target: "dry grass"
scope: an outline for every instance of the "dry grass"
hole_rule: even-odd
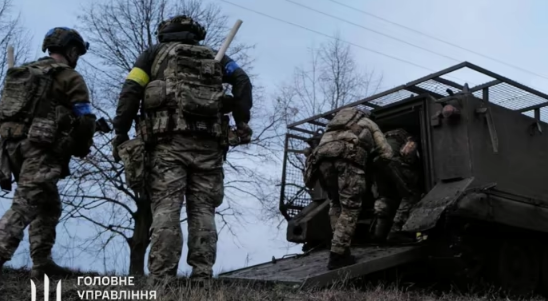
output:
[[[261,300],[259,301],[280,300],[288,301],[293,300],[327,301],[344,300],[375,300],[398,301],[410,300],[425,301],[444,300],[453,301],[492,300],[546,300],[542,298],[523,298],[519,299],[504,297],[495,291],[485,292],[479,295],[472,295],[447,291],[429,292],[425,289],[412,289],[398,288],[391,286],[386,287],[381,285],[368,288],[352,288],[347,285],[340,284],[330,288],[303,291],[282,285],[277,285],[268,287],[249,284],[230,284],[214,281],[202,288],[198,287],[194,284],[182,279],[178,283],[169,288],[162,289],[158,287],[151,288],[159,293],[156,300],[169,301],[227,301],[231,300],[242,301]],[[26,301],[31,300],[30,289],[29,272],[25,270],[18,270],[6,269],[0,284],[0,301]],[[82,300],[76,291],[93,288],[77,286],[75,277],[63,280],[63,288],[62,301]],[[123,288],[117,287],[98,287],[97,290],[144,290],[149,289],[145,279],[136,279],[136,286]],[[54,291],[58,279],[50,279],[50,300],[55,300]],[[38,300],[43,300],[43,283],[37,283]],[[102,300],[101,297],[94,300]]]

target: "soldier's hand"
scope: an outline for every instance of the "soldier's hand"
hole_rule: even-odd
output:
[[[112,149],[114,160],[118,163],[121,159],[118,153],[118,149],[117,149],[119,145],[128,140],[129,140],[129,138],[126,133],[126,135],[118,135],[113,139],[112,143],[113,151]]]
[[[93,139],[89,139],[86,143],[82,141],[78,145],[74,147],[73,152],[73,156],[77,157],[81,159],[85,158],[91,151],[91,147],[92,147],[94,143]]]
[[[246,144],[250,143],[253,131],[252,130],[248,125],[248,124],[242,122],[237,124],[237,134],[240,140],[240,144]]]

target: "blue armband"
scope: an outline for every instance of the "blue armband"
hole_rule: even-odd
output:
[[[91,109],[91,107],[89,103],[77,103],[73,105],[73,111],[75,115],[79,117],[80,116],[87,114],[92,114]]]
[[[232,75],[234,71],[235,71],[240,68],[236,62],[232,61],[230,61],[230,62],[226,64],[224,70],[225,68],[225,75],[228,76]]]

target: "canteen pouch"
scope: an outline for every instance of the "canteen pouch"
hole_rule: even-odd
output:
[[[129,187],[134,190],[137,190],[141,188],[144,182],[145,174],[145,145],[144,141],[140,138],[135,138],[124,142],[118,146],[118,153],[120,157],[124,164],[126,182]]]

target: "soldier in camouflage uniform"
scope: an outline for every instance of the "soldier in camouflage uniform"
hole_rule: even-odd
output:
[[[375,213],[377,218],[374,235],[377,240],[381,241],[388,237],[388,240],[394,242],[405,242],[414,239],[410,236],[400,232],[407,219],[412,206],[417,203],[420,197],[420,177],[419,173],[420,165],[419,156],[416,143],[412,138],[405,130],[400,128],[385,133],[386,139],[394,151],[394,155],[392,159],[393,166],[398,169],[398,173],[407,187],[407,192],[402,193],[402,190],[394,189],[392,175],[388,174],[381,169],[375,172],[375,180],[380,198],[375,201]]]
[[[31,276],[40,279],[44,272],[49,275],[66,274],[67,270],[60,267],[52,261],[51,252],[56,236],[56,229],[62,210],[57,184],[58,180],[70,174],[68,166],[71,156],[84,157],[89,153],[95,130],[95,115],[91,113],[88,89],[82,76],[74,69],[80,56],[85,54],[89,46],[75,30],[64,27],[57,27],[47,32],[43,42],[42,51],[49,50],[49,56],[21,66],[10,68],[7,73],[4,88],[0,102],[0,134],[2,141],[0,152],[0,186],[5,190],[11,190],[12,173],[17,184],[12,204],[0,220],[0,271],[3,264],[11,259],[23,237],[24,229],[29,226],[30,253],[33,263]]]
[[[351,242],[361,210],[363,198],[366,192],[366,163],[371,153],[375,150],[379,157],[389,160],[392,156],[392,151],[383,134],[375,123],[369,119],[369,112],[359,110],[355,108],[344,108],[338,112],[328,124],[319,144],[307,158],[304,178],[306,186],[310,188],[318,180],[322,187],[327,193],[331,202],[329,213],[333,236],[331,244],[331,250],[327,269],[333,269],[352,264],[356,261],[350,251]]]
[[[217,235],[215,221],[215,208],[222,203],[224,195],[223,151],[226,138],[226,127],[222,125],[222,114],[231,111],[236,123],[240,143],[249,143],[252,132],[248,125],[252,103],[252,86],[248,75],[227,55],[219,62],[214,61],[215,52],[208,47],[199,45],[199,41],[205,39],[205,29],[189,17],[178,16],[160,23],[157,33],[159,44],[155,44],[143,52],[136,61],[122,88],[114,121],[115,138],[113,142],[113,154],[116,160],[123,160],[126,170],[133,170],[136,177],[143,174],[139,166],[145,166],[145,175],[137,180],[126,177],[126,181],[136,182],[145,180],[145,189],[151,200],[153,219],[151,233],[151,246],[148,264],[152,282],[158,282],[161,278],[176,276],[179,260],[181,256],[183,240],[180,222],[181,209],[186,199],[189,233],[187,263],[193,267],[191,277],[200,281],[212,277],[212,270],[216,257]],[[232,107],[228,108],[222,103],[224,96],[223,82],[232,84]],[[129,140],[128,133],[140,107],[141,113],[138,124],[139,131],[136,139]],[[143,165],[141,157],[143,146],[148,155]]]

